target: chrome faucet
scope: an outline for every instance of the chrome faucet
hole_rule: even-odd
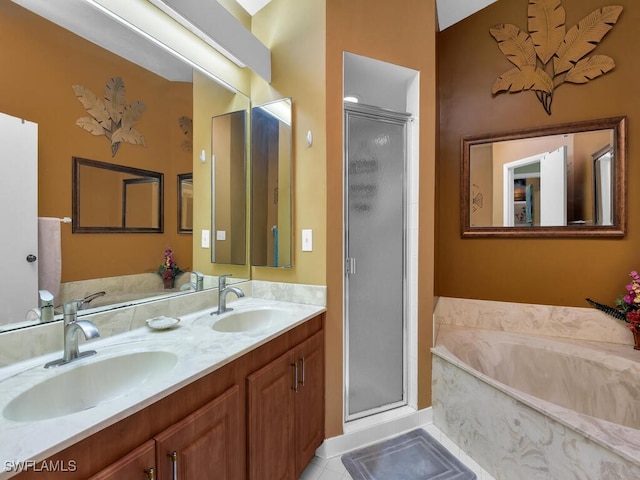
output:
[[[39,302],[39,317],[40,321],[44,323],[54,321],[54,297],[49,291],[45,290],[38,290]]]
[[[179,290],[184,291],[192,289],[198,292],[204,289],[203,283],[204,285],[204,276],[201,272],[193,271],[192,274],[192,279],[195,275],[195,282],[191,281],[183,284]]]
[[[63,308],[63,333],[64,349],[62,358],[45,364],[45,368],[56,366],[64,365],[78,359],[96,354],[95,350],[79,352],[78,343],[78,335],[81,331],[86,340],[94,339],[100,336],[98,330],[93,323],[87,320],[77,321],[77,313],[79,306],[83,303],[83,299],[76,299],[64,303]]]
[[[220,314],[228,312],[234,309],[226,307],[226,298],[228,293],[232,292],[239,298],[244,297],[244,292],[236,287],[230,286],[226,286],[226,278],[233,275],[229,274],[219,276],[218,282],[218,310],[211,314]]]

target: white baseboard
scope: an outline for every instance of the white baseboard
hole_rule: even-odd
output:
[[[330,458],[341,455],[349,451],[363,447],[426,425],[432,422],[433,416],[431,407],[421,410],[416,410],[410,407],[404,407],[398,409],[347,423],[344,427],[345,434],[335,437],[325,439],[322,445],[316,450],[316,455],[322,458]]]

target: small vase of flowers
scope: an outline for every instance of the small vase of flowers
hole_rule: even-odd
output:
[[[159,267],[157,273],[162,277],[165,289],[170,289],[174,287],[175,278],[183,272],[178,266],[175,261],[174,256],[173,250],[169,247],[167,247],[164,252],[164,258],[163,262]]]
[[[640,350],[640,274],[635,270],[628,273],[631,278],[631,282],[626,285],[626,293],[621,295],[615,300],[615,307],[602,304],[587,298],[586,301],[596,308],[615,318],[626,322],[634,337],[634,349]]]

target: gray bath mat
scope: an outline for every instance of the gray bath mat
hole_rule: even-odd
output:
[[[465,466],[423,429],[418,429],[394,438],[349,453],[342,456],[342,461],[354,480],[476,480],[476,475]]]

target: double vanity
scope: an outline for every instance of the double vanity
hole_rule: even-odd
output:
[[[167,329],[154,329],[146,325],[79,345],[80,352],[95,349],[96,355],[80,358],[65,365],[44,369],[45,364],[60,358],[60,350],[0,368],[0,459],[2,463],[0,478],[38,479],[59,478],[62,471],[68,479],[179,478],[213,478],[249,479],[280,478],[297,479],[324,438],[324,306],[248,297],[227,303],[232,310],[218,315],[216,306],[180,316],[178,323]]]

